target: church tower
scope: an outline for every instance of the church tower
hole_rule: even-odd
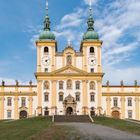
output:
[[[83,70],[88,72],[89,73],[93,74],[93,80],[95,77],[96,81],[97,94],[97,106],[98,114],[100,114],[102,110],[102,79],[103,75],[102,71],[101,56],[101,52],[102,42],[99,38],[99,37],[98,33],[94,30],[94,21],[92,13],[92,4],[90,4],[89,12],[89,16],[87,21],[88,29],[87,27],[87,32],[84,33],[80,48],[80,52],[84,53],[83,54]]]
[[[48,0],[46,3],[46,14],[44,22],[44,29],[39,36],[39,38],[36,42],[37,52],[37,68],[36,75],[38,91],[38,115],[41,115],[42,113],[42,104],[43,96],[42,98],[43,88],[43,82],[45,79],[45,73],[51,72],[55,70],[55,53],[57,50],[57,41],[55,39],[55,35],[51,32],[50,25],[51,24],[50,19],[48,13]]]

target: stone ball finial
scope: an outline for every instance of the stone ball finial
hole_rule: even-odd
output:
[[[123,80],[122,79],[120,83],[122,87],[124,84]]]
[[[32,86],[32,81],[30,79],[29,85]]]
[[[106,83],[107,86],[111,85],[110,84],[109,79]]]
[[[2,80],[2,86],[5,86],[5,81]]]
[[[135,80],[134,83],[135,86],[139,85],[138,84],[137,80]]]
[[[20,85],[19,84],[18,80],[16,80],[16,86]]]

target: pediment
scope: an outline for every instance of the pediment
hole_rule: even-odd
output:
[[[57,75],[72,75],[70,74],[77,75],[83,75],[87,74],[87,72],[79,69],[70,65],[69,65],[67,66],[66,66],[57,70],[53,72],[52,73],[52,74]]]

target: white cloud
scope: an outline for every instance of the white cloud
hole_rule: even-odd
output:
[[[92,4],[94,4],[98,1],[96,0],[88,0],[84,0],[85,4],[89,5],[90,3],[90,1],[91,1]]]
[[[138,75],[140,75],[140,67],[127,68],[117,69],[113,67],[106,67],[104,70],[105,74],[103,80],[104,85],[108,79],[110,82],[110,84],[115,84],[119,85],[121,80],[124,80],[124,84],[126,85],[130,84],[128,85],[132,85],[134,84],[134,80],[138,80],[139,83],[140,81],[140,79],[138,79]]]

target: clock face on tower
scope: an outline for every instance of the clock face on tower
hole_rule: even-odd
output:
[[[94,57],[89,57],[88,60],[89,65],[92,66],[96,64],[96,58]]]
[[[49,66],[51,62],[51,60],[48,56],[44,56],[42,59],[42,64],[45,66]]]

